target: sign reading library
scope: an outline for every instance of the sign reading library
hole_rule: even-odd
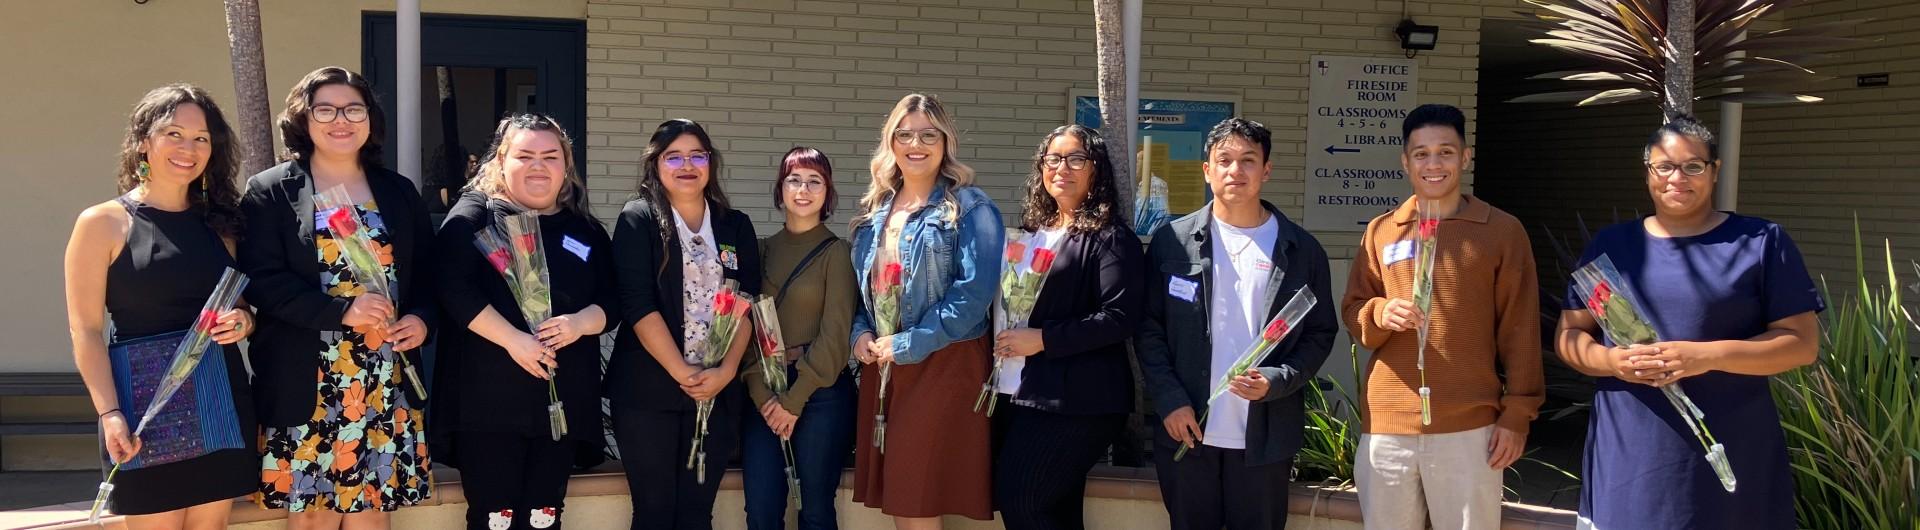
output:
[[[1307,229],[1361,231],[1370,219],[1397,206],[1413,193],[1399,159],[1402,149],[1401,125],[1404,118],[1417,106],[1417,63],[1413,59],[1315,55],[1309,61],[1310,89],[1307,121],[1305,223]]]

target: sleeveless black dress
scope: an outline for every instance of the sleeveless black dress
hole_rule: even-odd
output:
[[[131,221],[125,246],[108,268],[105,300],[116,344],[180,331],[191,327],[225,269],[235,262],[217,235],[206,225],[203,212],[199,208],[171,213],[122,196],[115,200],[128,211]],[[258,437],[248,379],[239,348],[229,345],[214,350],[225,355],[205,357],[195,371],[222,370],[222,374],[195,374],[191,389],[183,387],[165,408],[190,407],[201,410],[231,407],[237,421],[217,426],[228,439],[237,439],[239,447],[217,449],[197,457],[134,468],[122,467],[115,477],[110,506],[114,514],[131,515],[159,513],[246,495],[257,488],[259,460],[256,450]],[[164,371],[165,362],[115,362],[116,378],[137,388],[154,386]],[[180,429],[157,428],[150,424],[142,434],[143,446],[139,458],[160,461],[171,446],[178,446]],[[123,385],[121,407],[131,430],[139,422],[145,407],[131,403]],[[203,430],[190,425],[186,431]]]

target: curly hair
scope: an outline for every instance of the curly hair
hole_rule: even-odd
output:
[[[222,112],[205,90],[189,84],[170,84],[151,90],[135,104],[130,114],[117,169],[117,188],[123,195],[141,184],[138,166],[148,155],[142,151],[147,139],[172,122],[177,108],[183,105],[198,106],[205,115],[211,141],[212,153],[203,171],[196,180],[198,193],[188,192],[189,205],[205,212],[206,225],[222,237],[238,238],[243,226],[243,218],[238,206],[239,200],[240,157],[234,134]]]
[[[1093,178],[1087,196],[1075,209],[1069,231],[1076,233],[1091,233],[1111,224],[1126,222],[1117,213],[1118,195],[1115,170],[1105,141],[1098,131],[1078,124],[1057,127],[1041,141],[1032,160],[1032,169],[1027,181],[1021,229],[1032,231],[1050,227],[1059,221],[1058,204],[1045,187],[1045,169],[1043,163],[1049,145],[1060,136],[1070,135],[1080,141],[1093,165]]]
[[[382,143],[384,138],[386,116],[375,96],[374,85],[361,74],[336,66],[327,66],[309,73],[297,83],[287,96],[284,109],[276,121],[285,145],[283,160],[309,160],[316,146],[308,130],[313,97],[320,88],[330,85],[345,85],[357,91],[367,107],[369,131],[368,140],[360,147],[358,160],[362,169],[382,167]]]

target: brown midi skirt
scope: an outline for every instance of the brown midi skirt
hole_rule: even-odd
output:
[[[893,366],[890,376],[885,453],[872,445],[879,377],[877,365],[867,364],[861,370],[853,500],[896,517],[926,517],[953,514],[979,520],[992,520],[990,424],[987,417],[971,409],[992,364],[987,336],[950,344],[917,364]]]

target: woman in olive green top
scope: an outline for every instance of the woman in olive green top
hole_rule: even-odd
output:
[[[742,451],[748,528],[755,530],[783,528],[788,490],[781,439],[791,439],[800,487],[800,527],[806,529],[836,529],[834,499],[854,435],[857,392],[849,367],[849,338],[855,294],[850,243],[837,237],[825,224],[836,201],[830,162],[819,150],[798,146],[787,153],[773,189],[777,207],[785,213],[785,228],[760,241],[764,292],[774,296],[786,350],[787,392],[777,397],[770,389],[759,364],[768,361],[763,352],[744,362],[740,371],[759,414],[744,417]]]

